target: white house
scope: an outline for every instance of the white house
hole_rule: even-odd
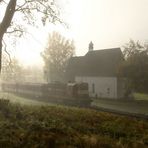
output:
[[[118,77],[118,68],[120,64],[123,60],[123,55],[120,48],[116,48],[99,50],[92,50],[92,45],[91,48],[91,50],[89,45],[89,50],[85,56],[73,57],[69,60],[69,63],[67,69],[66,76],[68,81],[85,82],[89,83],[89,95],[90,97],[107,98],[114,98],[116,99],[123,98],[125,93],[125,79],[121,78]]]

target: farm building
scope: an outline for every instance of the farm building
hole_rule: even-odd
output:
[[[89,51],[87,52],[85,56],[73,57],[70,59],[67,68],[66,76],[68,81],[74,82],[87,82],[89,86],[89,96],[91,97],[106,98],[113,98],[117,99],[119,98],[123,98],[125,93],[125,79],[121,78],[118,77],[118,69],[119,65],[123,60],[123,56],[122,52],[120,48],[116,48],[99,50],[93,50],[93,45],[91,42],[89,46]]]

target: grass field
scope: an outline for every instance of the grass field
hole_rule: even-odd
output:
[[[94,148],[148,148],[148,121],[136,120],[136,119],[119,116],[107,113],[99,112],[93,110],[76,108],[72,107],[68,107],[52,105],[45,105],[47,106],[39,105],[31,105],[33,106],[25,105],[21,105],[13,103],[5,103],[4,101],[0,101],[0,148],[15,148],[19,147],[26,148],[58,148]]]
[[[120,111],[125,112],[135,113],[142,114],[147,114],[148,116],[148,101],[147,101],[145,96],[147,96],[148,95],[138,94],[139,93],[135,94],[137,98],[136,97],[136,101],[132,100],[128,101],[129,100],[117,100],[101,99],[97,99],[93,100],[92,105],[97,107],[102,108]],[[40,101],[35,100],[37,99],[31,99],[23,97],[18,96],[11,93],[4,93],[0,92],[0,98],[2,98],[9,99],[12,103],[16,103],[24,105],[54,105],[48,102]]]
[[[15,103],[25,105],[52,105],[50,103],[36,100],[35,99],[31,99],[20,96],[10,93],[5,92],[4,94],[4,92],[0,92],[0,98],[8,99],[13,103]]]
[[[134,93],[134,98],[137,100],[147,100],[148,102],[148,94],[138,93]]]

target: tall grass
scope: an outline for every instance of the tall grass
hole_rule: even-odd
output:
[[[66,147],[95,148],[120,148],[124,147],[129,148],[143,148],[148,146],[148,123],[145,121],[119,116],[107,113],[99,112],[93,110],[76,108],[75,107],[53,106],[33,106],[13,104],[8,101],[7,104],[3,99],[0,103],[0,147],[5,148],[22,147],[26,148],[31,147],[46,147]]]

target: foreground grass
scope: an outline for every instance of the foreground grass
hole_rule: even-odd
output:
[[[3,101],[0,101],[0,147],[9,148],[18,147],[31,148],[66,147],[73,148],[71,147],[89,148],[94,147],[99,148],[144,148],[148,147],[148,122],[129,118],[101,112],[97,112],[92,110],[75,108],[66,107],[60,106],[24,106]]]

